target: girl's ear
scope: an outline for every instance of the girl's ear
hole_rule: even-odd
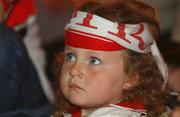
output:
[[[123,87],[124,90],[128,90],[138,85],[139,81],[139,75],[134,75],[134,77],[128,78],[125,80]]]

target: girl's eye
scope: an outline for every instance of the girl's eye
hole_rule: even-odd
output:
[[[91,57],[90,62],[90,64],[92,64],[96,65],[101,64],[101,60],[100,59],[95,57]]]
[[[76,57],[73,53],[67,53],[65,59],[66,57],[66,61],[75,61]]]

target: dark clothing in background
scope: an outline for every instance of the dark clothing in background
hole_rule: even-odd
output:
[[[52,109],[51,105],[45,96],[41,87],[40,84],[39,80],[38,75],[30,59],[24,44],[21,38],[17,35],[15,31],[7,27],[3,24],[0,24],[0,117],[46,117],[50,116],[50,113]]]

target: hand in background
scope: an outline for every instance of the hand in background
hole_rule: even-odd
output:
[[[173,109],[169,116],[170,117],[180,117],[180,107],[177,107]]]

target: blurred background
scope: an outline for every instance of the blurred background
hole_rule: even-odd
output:
[[[82,4],[87,1],[93,1],[91,0],[0,0],[0,22],[5,24],[9,27],[15,30],[21,37],[26,47],[30,57],[36,69],[39,76],[40,84],[46,96],[52,104],[54,100],[54,91],[56,88],[56,81],[55,77],[53,73],[53,61],[58,52],[62,50],[64,46],[64,27],[69,20],[72,12]],[[180,91],[180,56],[180,0],[139,0],[151,5],[156,9],[160,16],[161,30],[161,40],[158,41],[158,45],[162,54],[170,69],[169,74],[169,82],[167,86],[167,90],[171,92],[175,92],[179,97]],[[103,4],[109,4],[109,2],[113,2],[113,0],[94,0],[100,2]],[[174,105],[179,104],[173,101]],[[179,99],[177,98],[180,103],[180,96]]]

